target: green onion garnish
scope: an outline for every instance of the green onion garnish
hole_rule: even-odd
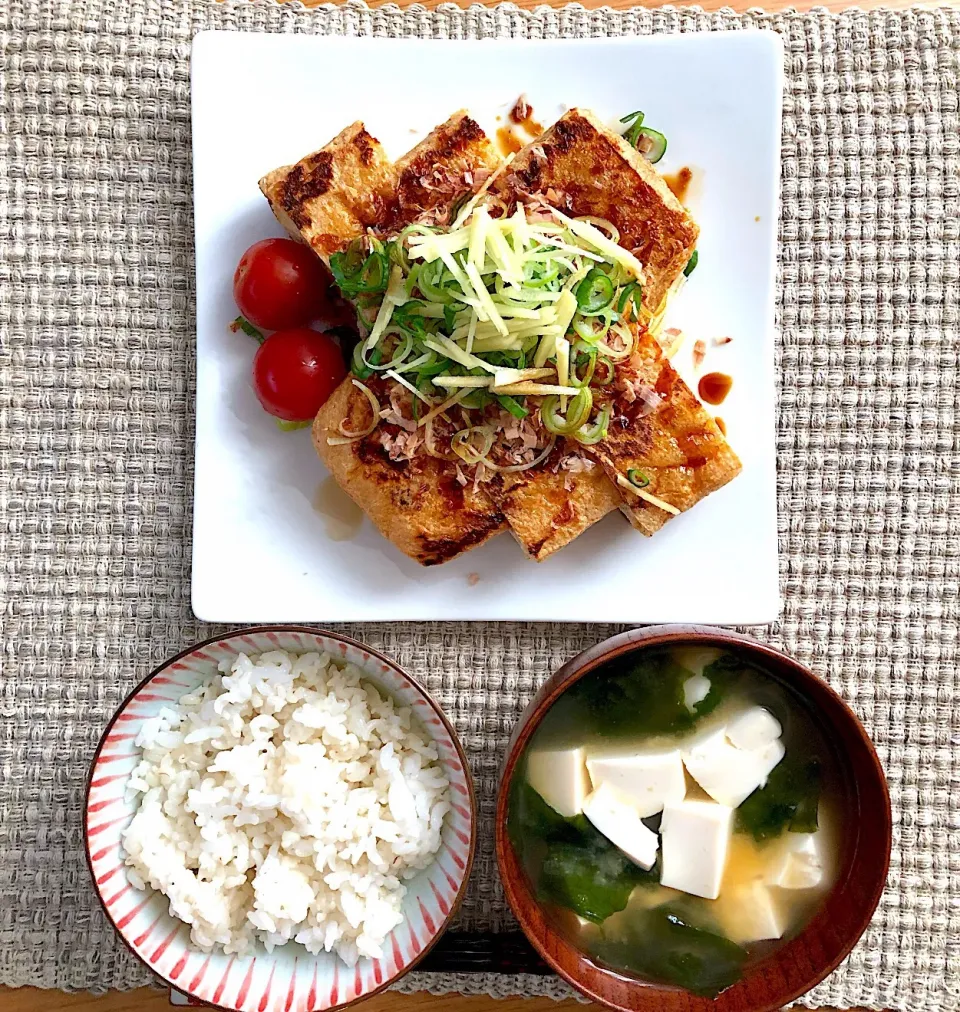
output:
[[[368,378],[373,374],[374,370],[367,365],[362,356],[363,348],[363,343],[361,342],[356,345],[353,354],[351,368],[352,373],[359,379],[363,380]],[[379,365],[381,361],[382,355],[379,348],[375,348],[370,352],[369,361],[374,365]]]
[[[495,395],[497,400],[501,406],[517,419],[523,419],[529,415],[529,412],[513,395]]]
[[[627,472],[626,476],[628,481],[637,488],[645,488],[650,485],[650,478],[643,472],[634,468],[630,468]]]
[[[699,255],[698,250],[695,249],[691,255],[683,271],[683,274],[686,278],[690,276],[698,265]]]
[[[645,114],[641,111],[635,111],[621,118],[620,122],[630,124],[624,134],[624,138],[631,146],[636,147],[639,134],[643,124]]]
[[[573,433],[573,438],[585,445],[592,445],[607,437],[611,413],[611,408],[609,404],[604,406],[597,416],[593,424],[589,426],[585,425],[580,427],[577,431]]]
[[[618,314],[623,315],[632,300],[633,304],[633,314],[634,318],[639,319],[638,307],[639,305],[639,297],[642,291],[641,286],[635,281],[629,283],[621,289],[619,298],[616,307]]]
[[[330,259],[330,269],[339,288],[346,297],[353,297],[363,294],[377,294],[385,291],[389,279],[390,259],[381,249],[375,250],[364,258],[362,240],[354,240],[344,252],[334,254]]]
[[[664,135],[660,132],[647,127],[641,127],[639,131],[639,138],[636,147],[652,164],[659,162],[667,150],[667,141]]]
[[[614,289],[612,281],[606,273],[599,268],[592,268],[577,286],[574,292],[580,312],[586,315],[596,315],[612,303],[614,296]]]
[[[584,342],[578,342],[575,348],[575,356],[571,363],[570,376],[571,383],[577,386],[585,387],[589,385],[594,375],[597,363],[598,351],[595,347],[590,347]],[[581,368],[585,369],[581,376],[580,372]]]
[[[667,141],[663,134],[649,127],[644,126],[644,113],[637,111],[622,117],[620,122],[630,124],[623,135],[625,140],[644,155],[652,163],[657,163],[663,156],[667,147]]]
[[[592,393],[590,387],[584,386],[579,391],[571,400],[565,415],[559,411],[559,397],[555,395],[547,396],[541,404],[541,419],[545,427],[552,433],[556,435],[571,435],[583,426],[589,417],[593,401]]]
[[[275,418],[276,426],[282,431],[292,431],[312,426],[313,420],[309,419],[300,421],[291,421]]]

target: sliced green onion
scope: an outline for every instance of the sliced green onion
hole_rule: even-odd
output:
[[[643,472],[634,468],[629,468],[626,475],[628,481],[637,488],[647,488],[650,484],[650,478]]]
[[[691,255],[683,271],[683,277],[689,277],[697,267],[699,258],[698,250],[695,249]]]
[[[355,290],[359,293],[379,293],[386,290],[390,274],[390,261],[384,253],[375,250],[367,259],[360,270]]]
[[[517,419],[522,419],[528,416],[529,412],[516,398],[511,395],[494,395],[499,404]]]
[[[451,304],[443,306],[443,311],[444,325],[449,335],[455,330],[455,320],[457,313],[461,310],[458,304]]]
[[[313,419],[297,421],[291,421],[275,418],[276,426],[282,431],[292,431],[308,427],[313,424]]]
[[[635,145],[648,161],[654,164],[660,161],[667,149],[667,138],[660,132],[648,127],[640,127],[638,141]]]
[[[631,302],[633,302],[633,314],[635,318],[639,318],[637,311],[639,307],[639,297],[642,290],[640,286],[637,282],[633,281],[621,289],[616,308],[618,315],[623,316]]]
[[[603,386],[609,385],[615,377],[615,367],[612,361],[606,358],[598,358],[595,371],[593,377],[593,383]]]
[[[556,435],[570,435],[576,432],[588,419],[593,402],[592,393],[589,387],[582,387],[579,391],[571,400],[565,415],[559,412],[559,397],[555,395],[547,396],[541,404],[541,419],[545,427],[552,433]]]
[[[390,323],[400,328],[404,333],[414,336],[421,336],[426,332],[427,324],[425,317],[416,312],[424,307],[423,302],[416,300],[410,300],[394,308]]]
[[[413,338],[408,334],[401,334],[390,358],[384,363],[383,358],[384,350],[383,343],[386,337],[399,336],[393,331],[389,329],[376,347],[372,349],[368,357],[364,360],[363,353],[364,346],[362,342],[358,344],[355,353],[359,350],[361,361],[368,367],[378,372],[397,367],[402,364],[409,356],[413,348]]]
[[[608,329],[598,330],[596,329],[597,318],[588,319],[578,316],[572,322],[572,328],[579,338],[585,343],[589,345],[595,345],[600,339],[604,337]]]
[[[440,259],[432,262],[422,263],[418,278],[418,286],[426,298],[433,302],[444,304],[451,304],[462,301],[462,295],[452,290],[447,286],[454,282],[453,278]]]
[[[621,118],[620,122],[630,124],[624,134],[624,139],[632,146],[636,147],[637,139],[644,120],[644,113],[641,111],[635,111]]]
[[[353,354],[351,370],[354,375],[360,379],[367,379],[373,374],[374,370],[371,365],[379,365],[382,355],[379,348],[374,348],[370,353],[368,362],[363,360],[363,343],[361,342],[355,346]]]
[[[493,445],[495,435],[490,426],[472,426],[455,433],[451,440],[451,447],[456,454],[469,464],[475,464],[488,455]],[[482,441],[482,448],[478,449],[474,442],[475,437],[480,437]]]
[[[585,315],[595,315],[599,313],[612,303],[614,296],[614,288],[612,282],[605,272],[598,268],[592,268],[586,275],[576,288],[575,295],[580,312]]]
[[[572,434],[574,439],[585,445],[593,445],[607,437],[611,413],[611,408],[609,404],[602,408],[593,424],[589,426],[584,425]]]
[[[473,410],[480,409],[486,406],[490,400],[490,394],[484,389],[479,388],[471,390],[460,402],[464,407]]]
[[[574,347],[574,353],[570,367],[570,381],[573,385],[587,387],[593,378],[597,362],[598,353],[596,348],[591,348],[585,342],[579,341]],[[579,369],[581,365],[585,366],[584,374],[580,376]]]
[[[352,297],[363,294],[377,294],[386,290],[390,273],[390,260],[381,249],[374,250],[365,259],[361,259],[363,254],[362,240],[356,240],[348,246],[346,251],[334,254],[330,259],[330,268],[337,284],[345,296]]]
[[[412,266],[408,275],[404,283],[404,288],[408,297],[412,296],[414,291],[418,286],[418,281],[421,268],[421,264],[417,263]]]
[[[330,259],[330,265],[334,278],[341,287],[348,286],[352,280],[359,272],[364,262],[366,255],[366,249],[363,239],[355,239],[341,252],[333,254]]]

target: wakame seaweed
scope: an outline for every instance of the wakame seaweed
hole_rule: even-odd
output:
[[[786,829],[792,832],[814,833],[818,827],[818,812],[821,781],[820,761],[813,759],[798,761],[788,755],[771,772],[765,786],[753,792],[736,810],[735,828],[739,832],[750,833],[756,840],[761,841],[778,836]]]
[[[697,995],[714,997],[739,979],[747,954],[746,950],[708,928],[694,925],[687,914],[670,903],[639,912],[631,920],[627,936],[615,941],[603,939],[595,944],[595,956],[608,966],[633,972],[650,979],[682,987]]]
[[[538,839],[549,844],[535,884],[538,898],[570,909],[587,919],[598,923],[624,908],[634,888],[639,885],[659,883],[660,861],[648,872],[632,862],[582,815],[565,818],[556,813],[524,779],[515,783],[511,800],[511,834],[514,846],[526,864],[527,848]]]
[[[725,654],[704,668],[703,675],[710,680],[710,689],[705,698],[689,710],[684,698],[684,683],[695,674],[676,660],[666,651],[649,651],[616,660],[575,684],[567,693],[572,703],[581,705],[594,730],[613,736],[687,732],[702,717],[716,709],[743,670],[743,663]]]

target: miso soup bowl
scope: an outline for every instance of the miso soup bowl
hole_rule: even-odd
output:
[[[828,685],[800,663],[776,649],[736,633],[698,626],[659,626],[631,630],[601,642],[567,662],[542,687],[521,716],[510,742],[501,780],[496,816],[496,854],[507,899],[527,938],[545,961],[581,993],[605,1006],[626,1012],[771,1012],[789,1004],[825,979],[851,951],[868,925],[879,902],[888,872],[892,833],[890,801],[884,774],[872,742],[852,710]],[[715,998],[700,997],[674,986],[645,981],[598,965],[554,928],[535,896],[510,841],[507,824],[509,789],[520,757],[548,709],[572,685],[610,661],[641,650],[690,644],[732,650],[753,660],[806,702],[835,751],[844,792],[844,830],[840,839],[835,883],[810,923],[766,957],[748,964],[741,979]]]

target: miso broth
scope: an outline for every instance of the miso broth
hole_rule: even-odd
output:
[[[512,844],[548,917],[570,941],[600,964],[647,979],[678,985],[700,995],[715,995],[738,980],[745,967],[800,931],[816,911],[836,878],[845,788],[832,750],[804,701],[778,679],[734,653],[696,647],[640,650],[585,676],[555,701],[532,736],[512,781],[508,827]]]

